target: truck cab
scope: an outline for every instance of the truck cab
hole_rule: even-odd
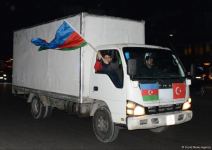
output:
[[[119,44],[115,45],[105,45],[97,48],[103,56],[109,53],[112,58],[112,63],[116,63],[118,67],[113,71],[117,74],[117,78],[119,81],[119,85],[115,82],[113,80],[109,73],[93,71],[91,74],[91,88],[90,94],[91,98],[104,102],[111,114],[111,118],[116,125],[124,125],[128,130],[143,129],[150,129],[157,132],[157,130],[167,126],[184,123],[192,119],[191,103],[191,99],[189,91],[189,86],[191,85],[191,81],[187,78],[182,64],[178,58],[170,49],[161,47],[145,45],[127,44]],[[147,67],[147,61],[151,61],[151,67]],[[94,56],[94,67],[98,56]]]

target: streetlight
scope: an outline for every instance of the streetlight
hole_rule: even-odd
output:
[[[173,37],[174,35],[173,34],[169,34],[169,37]]]

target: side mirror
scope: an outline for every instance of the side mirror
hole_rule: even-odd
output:
[[[136,59],[129,59],[127,62],[127,70],[129,75],[132,76],[136,75]]]

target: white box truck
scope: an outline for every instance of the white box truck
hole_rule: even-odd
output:
[[[145,22],[105,16],[100,16],[83,13],[25,29],[22,29],[14,32],[13,66],[13,93],[17,95],[23,95],[27,98],[27,102],[31,103],[31,114],[36,119],[42,119],[51,115],[53,108],[75,113],[82,116],[92,116],[93,130],[98,140],[105,143],[114,141],[118,135],[119,129],[124,128],[129,130],[142,129],[149,129],[154,132],[160,132],[169,126],[183,123],[192,119],[191,100],[189,92],[190,80],[186,78],[183,66],[178,58],[170,49],[156,46],[145,45]],[[84,38],[90,44],[72,51],[66,51],[52,50],[38,51],[38,47],[31,43],[31,38],[40,37],[49,41],[54,38],[55,33],[59,25],[65,20],[70,23]],[[110,60],[110,68],[108,64],[104,64],[107,56]],[[111,67],[112,65],[117,67]]]

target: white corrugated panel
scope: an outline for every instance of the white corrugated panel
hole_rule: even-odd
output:
[[[56,21],[42,25],[31,28],[18,31],[14,33],[14,50],[13,79],[13,84],[16,85],[30,88],[59,93],[77,96],[79,96],[80,71],[80,65],[79,61],[80,55],[79,50],[71,51],[46,50],[39,52],[38,47],[31,43],[31,39],[37,37],[50,41],[54,38],[56,31],[61,24],[62,24],[63,20],[59,20],[61,21]],[[75,29],[79,31],[80,29],[80,15],[66,19],[71,22]]]
[[[145,42],[144,21],[134,21],[126,19],[112,17],[102,16],[89,15],[85,15],[84,23],[83,27],[84,27],[83,33],[84,32],[85,37],[88,42],[92,43],[93,46],[96,46],[108,44],[127,43],[129,43],[144,44]]]

